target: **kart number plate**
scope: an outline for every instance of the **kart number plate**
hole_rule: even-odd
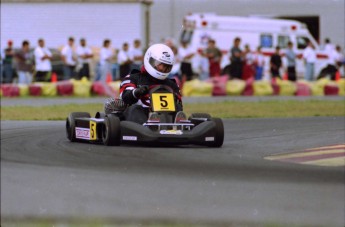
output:
[[[153,93],[151,102],[152,100],[153,111],[175,111],[175,106],[174,97],[172,93]]]
[[[76,127],[75,130],[75,137],[79,139],[88,140],[90,139],[90,130],[87,128]]]

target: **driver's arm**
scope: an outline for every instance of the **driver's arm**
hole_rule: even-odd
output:
[[[135,103],[142,97],[148,94],[149,89],[148,86],[138,86],[137,81],[134,76],[129,75],[125,77],[120,86],[120,97],[125,103],[130,105]]]
[[[139,99],[134,96],[133,92],[137,87],[136,82],[134,79],[134,78],[129,75],[123,79],[123,80],[120,85],[120,97],[125,103],[130,105],[136,103],[138,100]]]

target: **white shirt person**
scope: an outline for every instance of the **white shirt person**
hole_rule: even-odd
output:
[[[38,41],[38,45],[35,49],[34,51],[35,61],[35,68],[36,72],[35,77],[35,81],[40,82],[46,81],[50,80],[49,75],[52,69],[51,61],[52,55],[51,51],[47,48],[45,47],[45,43],[43,39],[39,39]]]

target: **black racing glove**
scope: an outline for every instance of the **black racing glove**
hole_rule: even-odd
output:
[[[149,90],[149,86],[145,85],[143,86],[142,86],[138,88],[135,89],[133,93],[136,98],[139,98],[147,94],[148,94]]]

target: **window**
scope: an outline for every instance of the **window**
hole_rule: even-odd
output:
[[[273,46],[273,38],[271,34],[261,34],[260,37],[260,46],[263,48],[272,48]]]
[[[281,49],[286,48],[287,48],[287,45],[290,40],[289,36],[279,35],[278,38],[278,45]]]
[[[297,37],[297,48],[300,49],[305,49],[307,47],[308,41],[309,39],[306,37]]]

